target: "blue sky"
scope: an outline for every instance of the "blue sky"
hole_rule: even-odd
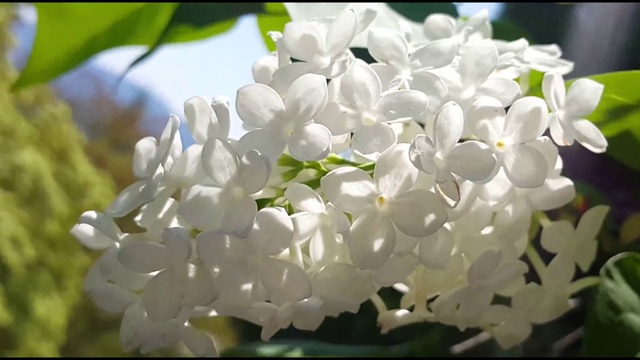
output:
[[[251,68],[256,59],[268,53],[259,32],[254,15],[247,15],[239,18],[235,26],[225,33],[208,39],[181,44],[174,44],[161,47],[156,53],[130,71],[126,79],[150,91],[165,104],[171,112],[183,117],[182,105],[186,99],[197,95],[209,98],[219,95],[227,96],[233,106],[237,89],[253,82]],[[145,51],[145,47],[135,46],[127,46],[106,51],[89,60],[107,71],[117,75],[121,75],[131,62]],[[484,8],[489,9],[490,15],[494,18],[498,13],[501,3],[457,3],[460,15],[471,15]],[[231,138],[238,138],[244,133],[239,119],[233,114],[231,129]],[[23,19],[35,27],[36,15],[32,7],[26,7],[21,12]]]

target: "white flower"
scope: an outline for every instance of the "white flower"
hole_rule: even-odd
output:
[[[320,266],[335,262],[339,256],[341,239],[348,235],[350,223],[346,216],[331,204],[325,205],[320,196],[308,186],[297,183],[291,183],[285,191],[285,197],[294,208],[302,211],[290,216],[294,226],[294,242],[300,246],[309,243],[309,255],[314,265]],[[336,239],[339,235],[340,240]]]
[[[160,188],[163,178],[164,170],[161,166],[166,166],[168,161],[177,156],[182,152],[182,146],[179,134],[180,119],[173,114],[169,119],[158,143],[154,137],[146,137],[142,139],[136,144],[133,162],[133,173],[139,180],[125,188],[113,201],[105,211],[107,215],[117,218],[125,216],[138,207],[149,202],[155,198]]]
[[[390,256],[395,246],[394,225],[405,234],[416,237],[429,235],[437,231],[446,222],[446,210],[435,194],[423,189],[409,190],[417,176],[417,170],[411,163],[408,157],[408,144],[398,144],[386,150],[380,155],[375,168],[373,179],[364,171],[353,167],[343,167],[330,171],[321,181],[322,189],[326,197],[339,209],[356,215],[357,219],[353,222],[348,243],[351,258],[354,264],[362,269],[375,269],[381,267]]]
[[[212,138],[205,143],[202,149],[202,167],[208,178],[208,186],[196,185],[187,190],[184,194],[177,213],[185,218],[188,222],[201,230],[222,230],[242,236],[246,236],[252,225],[257,209],[257,205],[250,195],[262,190],[268,180],[271,166],[269,160],[255,151],[250,151],[240,158],[228,142],[217,138]]]
[[[468,116],[477,136],[491,147],[498,161],[497,164],[503,168],[508,179],[516,186],[526,188],[535,188],[542,185],[547,176],[548,165],[544,155],[535,146],[531,146],[543,133],[546,128],[548,114],[543,100],[535,97],[526,97],[518,100],[510,107],[506,115],[502,104],[498,100],[487,97],[481,97],[476,100],[469,111]]]
[[[464,115],[462,109],[454,102],[447,102],[434,121],[433,130],[434,138],[433,140],[425,135],[417,135],[409,149],[409,155],[412,162],[418,169],[429,174],[435,174],[438,188],[443,195],[452,200],[456,205],[460,200],[460,187],[454,175],[455,174],[466,180],[475,181],[485,180],[493,171],[496,161],[488,145],[475,141],[467,141],[463,143],[458,143],[462,135],[464,123]]]
[[[609,210],[608,206],[600,205],[592,208],[585,212],[579,222],[575,230],[569,221],[562,220],[554,222],[544,227],[541,236],[541,244],[544,249],[552,253],[560,254],[574,261],[584,273],[587,271],[596,257],[597,245],[596,237]]]
[[[302,161],[324,159],[331,151],[332,134],[325,126],[312,122],[315,116],[322,111],[327,104],[328,94],[325,76],[306,74],[294,81],[284,101],[276,91],[264,84],[253,84],[242,87],[237,93],[236,106],[239,115],[244,123],[257,129],[244,135],[237,144],[238,152],[242,154],[254,149],[266,156],[274,163],[287,147],[293,157]]]
[[[549,124],[550,134],[555,143],[561,146],[571,145],[575,140],[594,153],[601,153],[606,152],[607,140],[598,128],[588,120],[583,119],[595,110],[602,96],[604,86],[590,79],[579,79],[573,83],[566,93],[562,76],[557,73],[548,73],[544,75],[542,87],[545,99],[552,111]]]
[[[199,234],[196,238],[198,256],[208,265],[217,268],[220,273],[216,280],[222,296],[216,301],[216,309],[233,308],[250,308],[253,303],[268,300],[277,305],[303,300],[312,295],[308,277],[303,269],[291,262],[273,258],[291,245],[293,237],[293,222],[282,208],[264,208],[257,213],[255,222],[246,239],[240,238],[220,232],[206,232]]]

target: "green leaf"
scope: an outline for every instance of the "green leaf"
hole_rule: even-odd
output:
[[[258,14],[257,18],[258,24],[258,29],[260,29],[260,35],[265,44],[270,51],[276,51],[276,43],[272,40],[270,36],[268,35],[269,31],[277,31],[284,32],[284,27],[291,19],[285,10],[285,14]]]
[[[366,345],[343,345],[331,344],[318,341],[301,341],[293,340],[283,341],[273,340],[268,343],[259,342],[242,345],[224,351],[221,355],[223,357],[328,357],[394,357],[407,356],[410,352],[410,348],[402,345],[390,346]]]
[[[518,39],[523,38],[530,40],[530,35],[523,29],[509,21],[500,20],[502,21],[491,21],[492,28],[493,38],[496,39],[508,41],[513,41]]]
[[[125,72],[125,74],[135,66],[150,56],[161,46],[168,43],[185,42],[203,39],[212,36],[225,32],[233,27],[238,16],[250,13],[259,13],[265,10],[263,3],[180,3],[176,9],[171,19],[154,42],[150,46],[149,50],[132,62]]]
[[[640,156],[636,155],[640,153],[640,85],[640,70],[632,70],[594,75],[587,77],[604,85],[604,90],[602,98],[597,108],[587,119],[593,122],[600,129],[607,139],[609,144],[606,153],[622,163],[636,170],[640,170]],[[531,89],[529,94],[542,97],[541,88]],[[565,81],[567,89],[576,79]]]
[[[392,9],[411,20],[422,24],[427,16],[434,13],[442,13],[457,17],[458,13],[456,6],[452,3],[399,3],[394,2],[390,3],[387,3]]]
[[[79,65],[92,56],[106,49],[124,45],[141,45],[153,43],[169,21],[178,4],[174,3],[111,3],[107,4],[97,3],[35,3],[38,16],[37,29],[32,51],[28,61],[19,78],[12,86],[13,90],[30,85],[49,81]]]
[[[593,304],[589,311],[585,326],[585,336],[583,346],[583,355],[588,356],[617,357],[628,357],[637,356],[640,352],[640,253],[620,253],[612,258],[602,267],[600,274],[602,281],[598,286]]]

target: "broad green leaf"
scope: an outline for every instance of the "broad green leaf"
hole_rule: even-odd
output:
[[[92,56],[102,51],[113,47],[125,45],[141,45],[153,43],[168,23],[178,4],[172,3],[35,3],[38,16],[37,30],[31,54],[27,63],[16,83],[11,88],[15,90],[30,85],[49,81],[81,64]]]
[[[392,9],[411,20],[422,24],[427,16],[434,13],[442,13],[450,15],[454,17],[458,17],[457,7],[452,3],[401,3],[391,2],[387,3]]]
[[[597,109],[586,118],[593,122],[607,138],[609,144],[606,153],[622,163],[636,170],[640,170],[640,145],[640,85],[640,70],[615,72],[589,76],[587,77],[604,85],[603,95]],[[543,96],[540,88],[530,90],[529,95]],[[565,81],[567,90],[576,79]]]
[[[390,346],[368,345],[343,345],[331,344],[318,341],[305,341],[291,340],[287,341],[273,340],[268,343],[259,342],[242,345],[224,351],[221,355],[223,357],[393,357],[408,356],[410,352],[410,347],[402,345]]]
[[[282,3],[265,3],[265,13],[257,15],[257,22],[261,36],[267,48],[271,52],[276,50],[276,46],[274,42],[267,33],[271,31],[278,31],[283,32],[285,24],[291,21],[291,19],[286,9]]]
[[[640,254],[627,252],[619,254],[611,258],[602,268],[600,273],[602,281],[598,286],[594,301],[588,313],[585,328],[583,347],[583,355],[588,356],[617,357],[630,357],[637,356],[640,352]]]
[[[264,11],[265,7],[262,3],[180,3],[176,9],[172,17],[155,41],[149,45],[151,45],[147,52],[139,57],[128,67],[127,72],[132,68],[150,56],[161,46],[168,43],[185,42],[203,39],[212,36],[225,32],[233,27],[238,16],[250,13],[260,13]]]

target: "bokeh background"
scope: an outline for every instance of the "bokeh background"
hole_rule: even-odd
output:
[[[251,67],[254,61],[268,52],[253,14],[241,16],[229,31],[203,40],[164,46],[121,78],[133,60],[146,51],[146,47],[130,46],[107,50],[47,84],[32,86],[16,92],[8,90],[29,58],[37,23],[37,13],[30,3],[0,4],[0,356],[140,356],[121,351],[118,335],[121,316],[109,316],[96,307],[81,289],[87,270],[99,254],[84,250],[68,232],[84,210],[103,210],[118,192],[134,181],[131,166],[134,144],[145,135],[159,136],[171,112],[183,117],[182,103],[191,96],[228,96],[233,104],[236,89],[252,82]],[[571,78],[640,67],[640,23],[634,20],[640,15],[639,3],[456,3],[460,15],[469,16],[483,8],[489,9],[492,20],[508,21],[524,32],[532,43],[561,45],[565,58],[576,62]],[[520,346],[504,352],[492,340],[477,336],[479,332],[470,330],[460,333],[457,329],[441,325],[410,326],[380,336],[375,319],[375,311],[369,303],[364,303],[359,314],[348,314],[326,321],[315,334],[288,329],[277,334],[272,342],[284,339],[311,339],[324,343],[307,343],[307,353],[322,352],[326,343],[349,345],[387,345],[391,355],[399,344],[411,342],[420,355],[448,355],[457,343],[456,356],[574,356],[580,353],[583,325],[591,294],[585,291],[572,311],[554,323],[536,327],[531,338]],[[607,222],[593,274],[612,254],[635,248],[640,226],[637,214],[640,210],[639,172],[607,155],[595,155],[578,146],[561,149],[567,176],[574,180],[580,193],[575,202],[553,215],[573,219],[590,206],[603,203],[613,206]],[[195,326],[208,330],[221,350],[259,340],[259,328],[235,319],[216,318],[196,320]],[[188,353],[178,347],[149,354],[155,356],[182,356]],[[246,347],[227,351],[228,355],[253,355],[256,348]],[[239,138],[243,132],[235,113],[230,137]],[[390,305],[400,300],[398,294],[389,289],[381,294]],[[620,240],[621,227],[627,222],[638,231]],[[124,231],[135,230],[130,216],[117,221]],[[272,354],[297,354],[288,347],[279,347]],[[193,143],[185,127],[181,129],[184,144]]]

